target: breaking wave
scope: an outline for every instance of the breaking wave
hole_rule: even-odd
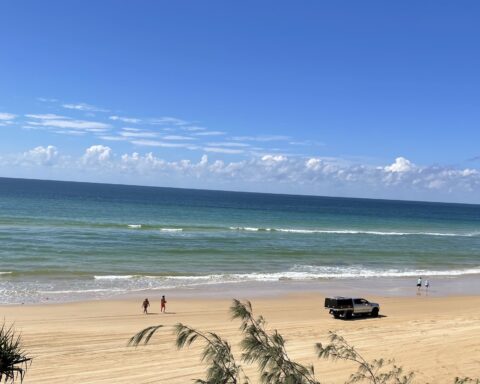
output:
[[[233,273],[215,274],[192,276],[187,275],[171,276],[167,275],[163,276],[141,275],[118,275],[94,276],[98,280],[141,280],[143,279],[176,282],[193,283],[203,283],[214,282],[218,283],[237,282],[260,281],[303,280],[330,279],[368,278],[385,277],[410,277],[427,276],[450,277],[466,275],[480,274],[480,266],[472,268],[447,270],[417,269],[372,269],[359,266],[342,267],[324,266],[296,265],[287,271],[264,273],[257,272],[245,273]]]
[[[259,232],[263,231],[292,233],[303,234],[327,234],[368,235],[391,236],[436,236],[459,237],[471,237],[480,236],[480,232],[459,233],[429,232],[409,232],[387,231],[354,230],[352,229],[332,230],[326,229],[305,229],[283,228],[268,228],[246,227],[230,227],[231,230],[242,231],[254,231]]]

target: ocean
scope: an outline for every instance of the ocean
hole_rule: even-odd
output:
[[[90,298],[102,298],[141,292],[209,286],[219,290],[227,284],[262,282],[320,281],[389,278],[443,277],[454,279],[464,276],[480,276],[480,205],[416,202],[231,192],[0,178],[0,303],[28,303],[68,301]]]

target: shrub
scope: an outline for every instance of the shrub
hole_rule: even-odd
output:
[[[9,382],[13,383],[17,380],[23,381],[27,369],[32,359],[27,356],[21,345],[21,336],[16,334],[12,326],[7,328],[4,322],[0,329],[0,382]]]

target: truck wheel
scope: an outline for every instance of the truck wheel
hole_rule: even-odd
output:
[[[379,311],[379,309],[377,308],[373,308],[372,313],[371,311],[371,316],[374,317],[378,317]]]
[[[333,316],[336,320],[337,319],[340,317],[340,313],[338,312],[333,312]]]
[[[347,319],[351,319],[352,317],[353,312],[351,311],[346,311],[345,314],[345,318]]]

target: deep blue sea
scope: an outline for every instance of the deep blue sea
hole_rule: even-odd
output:
[[[359,279],[383,277],[449,276],[480,275],[480,205],[472,205],[322,197],[229,192],[0,178],[0,303],[39,302],[46,298],[58,301],[87,297],[107,297],[146,290],[162,290],[179,287],[194,287],[207,284],[221,288],[224,283],[259,281],[282,281],[334,279]]]

